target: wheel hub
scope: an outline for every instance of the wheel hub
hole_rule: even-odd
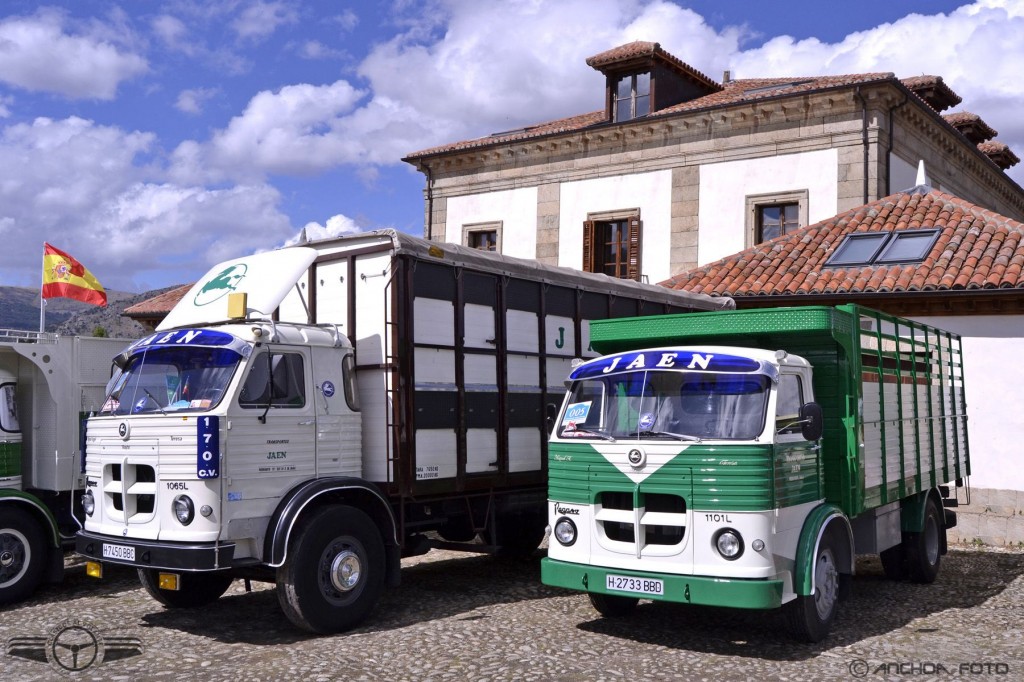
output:
[[[826,551],[820,555],[815,569],[815,604],[819,617],[823,619],[828,617],[837,599],[838,593],[838,573],[831,552]]]
[[[4,551],[0,552],[0,568],[8,568],[13,564],[15,560],[14,553],[5,549]]]
[[[349,592],[358,585],[361,575],[361,563],[358,555],[349,548],[340,552],[334,557],[330,569],[330,578],[332,586],[339,592]]]

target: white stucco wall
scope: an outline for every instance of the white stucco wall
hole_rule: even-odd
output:
[[[559,265],[579,269],[583,267],[583,224],[591,213],[639,208],[642,223],[641,274],[647,277],[651,284],[670,278],[671,216],[671,170],[653,172],[562,183],[560,193]]]
[[[807,190],[808,194],[808,225],[835,216],[838,209],[838,150],[825,150],[702,165],[700,169],[699,196],[699,229],[698,264],[702,265],[734,254],[746,248],[746,197],[750,195]]]
[[[1024,316],[958,316],[954,317],[921,317],[913,319],[962,335],[964,372],[968,419],[968,436],[972,473],[970,480],[971,488],[980,488],[1024,491],[1024,457],[1021,452],[1024,441],[1024,410],[1021,406],[1021,394],[1024,387],[1024,367],[1017,361],[1024,332]]]
[[[538,192],[536,186],[518,189],[472,195],[448,197],[446,207],[446,225],[444,241],[462,244],[463,225],[485,222],[502,222],[501,253],[514,257],[536,259],[537,215]]]

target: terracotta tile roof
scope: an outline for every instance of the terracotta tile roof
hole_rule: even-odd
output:
[[[1004,170],[1009,168],[1020,162],[1020,158],[1005,144],[998,141],[992,140],[978,144],[978,148],[998,165]]]
[[[787,96],[894,79],[893,73],[873,73],[827,76],[749,79],[735,79],[724,85],[721,91],[659,110],[654,116],[733,105],[781,96]]]
[[[943,118],[972,142],[976,144],[992,139],[998,134],[996,130],[992,128],[976,114],[969,112],[958,112],[942,115]]]
[[[163,316],[167,314],[184,296],[193,285],[186,284],[126,308],[123,314],[129,317],[151,317],[157,315]]]
[[[645,120],[655,120],[660,116],[727,106],[774,97],[804,94],[815,91],[894,79],[893,73],[868,73],[851,75],[758,79],[737,79],[723,85],[720,91],[660,110],[648,116]],[[408,161],[439,154],[537,138],[552,134],[580,131],[593,126],[607,123],[604,110],[600,110],[514,130],[497,133],[480,138],[438,146],[411,153],[403,160]]]
[[[942,77],[929,75],[901,79],[902,83],[937,111],[942,111],[952,106],[956,106],[962,102],[962,98],[944,83]]]
[[[660,61],[666,64],[671,68],[691,79],[710,92],[720,90],[723,86],[712,79],[661,48],[660,44],[655,42],[637,41],[616,47],[588,58],[585,62],[591,67],[604,73],[611,71],[620,66],[630,66],[639,60],[651,60]]]
[[[730,297],[814,294],[848,294],[999,289],[1024,289],[1024,225],[948,194],[925,188],[918,189],[897,193],[720,260],[680,274],[660,284],[670,288]],[[849,233],[938,228],[940,236],[922,262],[915,264],[878,265],[847,267],[825,266],[826,261]]]

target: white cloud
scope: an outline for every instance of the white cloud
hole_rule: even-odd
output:
[[[286,241],[282,246],[292,246],[310,241],[315,241],[334,238],[358,233],[362,231],[354,220],[342,214],[329,217],[324,226],[314,221],[309,222],[295,235]]]
[[[6,244],[4,274],[6,282],[30,286],[38,282],[38,267],[43,240],[59,245],[81,261],[109,288],[137,291],[192,279],[216,262],[285,240],[293,232],[288,218],[279,211],[280,195],[272,186],[259,183],[212,189],[204,186],[175,184],[164,178],[161,169],[141,163],[154,151],[155,139],[151,133],[128,132],[75,117],[62,120],[38,119],[31,123],[8,126],[0,134],[0,206],[0,227]]]
[[[349,32],[353,30],[359,23],[359,17],[352,9],[346,9],[341,14],[333,16],[332,21],[340,26],[344,31]]]
[[[92,98],[106,100],[113,99],[120,83],[146,72],[148,68],[147,61],[140,55],[124,51],[114,44],[95,35],[73,34],[66,31],[64,14],[51,10],[41,10],[32,16],[24,17],[11,16],[0,21],[0,81],[31,91],[56,93],[72,99]]]
[[[198,88],[196,89],[191,89],[180,92],[175,104],[175,108],[185,113],[190,114],[197,115],[202,113],[205,102],[217,95],[219,91],[215,88]]]
[[[189,55],[195,54],[197,50],[196,46],[189,40],[189,31],[185,23],[179,18],[165,14],[154,17],[151,21],[151,28],[155,36],[164,46],[172,51],[180,52]]]
[[[263,40],[272,34],[279,26],[297,22],[298,14],[294,8],[283,2],[264,2],[257,0],[242,10],[240,14],[231,22],[231,27],[236,33],[240,39],[258,42]]]
[[[366,150],[362,141],[349,138],[342,130],[345,118],[364,94],[342,79],[330,85],[317,86],[305,84],[287,86],[276,92],[263,91],[253,97],[242,114],[232,119],[226,128],[217,132],[208,144],[185,143],[173,154],[178,177],[199,177],[204,173],[209,177],[255,178],[267,173],[305,175],[320,172],[357,159]]]
[[[328,59],[335,59],[345,56],[345,52],[328,46],[316,40],[310,40],[302,43],[297,52],[300,57],[311,60]]]

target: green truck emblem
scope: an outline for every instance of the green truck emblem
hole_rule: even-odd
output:
[[[236,290],[242,279],[246,276],[247,266],[243,263],[237,263],[224,269],[206,283],[196,295],[193,304],[198,307],[204,306],[214,302],[226,295]]]

